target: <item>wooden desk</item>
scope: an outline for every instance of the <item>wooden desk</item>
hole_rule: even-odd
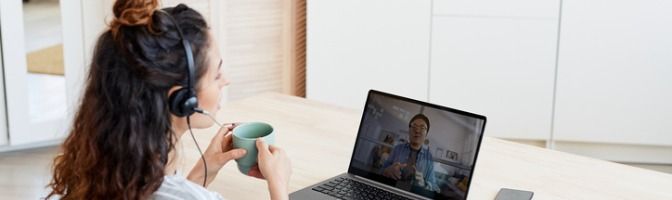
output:
[[[493,200],[499,189],[503,187],[535,191],[535,199],[645,199],[650,200],[657,199],[672,200],[672,175],[536,147],[509,142],[494,138],[485,137],[479,155],[469,199]],[[290,184],[291,192],[347,171],[348,164],[353,148],[361,114],[361,110],[346,109],[305,99],[277,94],[265,94],[243,100],[227,103],[217,117],[220,122],[249,121],[265,121],[275,126],[277,145],[285,149],[292,161],[293,173]],[[268,192],[264,181],[245,176],[238,172],[234,162],[230,162],[220,173],[209,189],[219,192],[227,199],[268,199]],[[198,159],[198,154],[189,138],[183,138],[183,168],[186,172]],[[216,131],[214,127],[210,129],[194,131],[200,144],[207,145]]]

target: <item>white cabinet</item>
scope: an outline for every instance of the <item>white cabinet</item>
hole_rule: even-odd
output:
[[[672,145],[672,52],[672,2],[661,0],[626,1],[586,0],[564,0],[558,69],[556,114],[554,131],[556,140],[626,144],[653,145]]]
[[[85,76],[94,44],[105,25],[103,12],[111,12],[113,0],[102,1],[54,1],[31,4],[19,1],[0,1],[1,39],[2,51],[2,76],[0,84],[4,88],[1,102],[0,116],[0,152],[10,151],[59,144],[67,135],[77,108],[84,85]],[[61,47],[63,75],[58,75],[29,72],[28,62],[30,55],[40,51],[44,52],[45,47]],[[56,54],[45,57],[39,56],[40,60],[49,57],[61,56]],[[50,66],[54,61],[47,61]],[[46,51],[50,54],[54,52]]]
[[[374,0],[368,1],[346,0],[336,1],[307,1],[307,98],[347,107],[361,109],[366,98],[367,91],[372,88],[422,100],[427,100],[429,57],[429,34],[431,6],[429,0]]]
[[[481,114],[488,116],[488,124],[485,131],[486,135],[506,138],[544,140],[549,139],[553,96],[557,29],[557,19],[523,19],[460,17],[442,17],[434,17],[432,39],[430,86],[430,101],[440,104]]]
[[[308,98],[361,109],[366,89],[373,88],[485,115],[489,119],[485,134],[491,136],[524,140],[547,141],[561,150],[617,161],[652,163],[671,163],[672,127],[672,21],[672,2],[663,0],[625,1],[590,0],[547,0],[518,0],[504,1],[490,0],[368,1],[362,2],[348,1],[308,1]]]
[[[45,6],[45,15],[50,17],[36,17],[37,12],[25,5],[20,1],[0,1],[0,25],[2,52],[2,74],[4,99],[1,106],[7,109],[0,109],[3,121],[0,128],[6,128],[0,137],[9,137],[0,140],[0,152],[57,143],[67,134],[67,125],[73,113],[73,104],[77,98],[73,95],[80,87],[65,87],[77,84],[83,73],[83,62],[77,54],[81,54],[81,47],[75,44],[62,42],[81,36],[81,17],[73,19],[73,13],[79,13],[81,7],[79,2],[65,2],[51,10],[50,5]],[[30,55],[39,55],[38,52],[50,48],[62,49],[63,56],[56,54],[41,59],[62,57],[64,74],[59,76],[29,73],[28,62]],[[26,31],[44,24],[39,23],[60,23],[40,29],[50,34],[41,35]],[[51,67],[55,62],[40,66]],[[54,38],[49,36],[60,35],[64,36]],[[54,20],[44,20],[53,16]]]
[[[485,17],[492,18],[505,18],[528,19],[542,18],[547,19],[557,19],[558,16],[559,0],[508,0],[504,1],[500,0],[433,0],[433,15],[457,16],[483,18]]]

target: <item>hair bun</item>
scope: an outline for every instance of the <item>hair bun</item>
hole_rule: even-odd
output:
[[[152,17],[159,4],[158,0],[117,0],[113,7],[113,11],[115,18],[111,23],[110,28],[112,32],[115,36],[121,26],[147,26],[150,31],[152,31],[151,25],[152,23]]]

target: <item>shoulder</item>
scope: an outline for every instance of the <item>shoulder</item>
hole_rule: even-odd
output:
[[[409,149],[410,147],[408,143],[404,143],[400,144],[397,144],[394,149],[397,150],[402,150]]]
[[[192,182],[181,176],[177,175],[170,176],[165,176],[163,181],[159,189],[154,192],[151,199],[157,200],[198,199],[214,199],[218,200],[223,199],[220,195],[214,192],[209,191],[205,188]]]
[[[432,154],[429,148],[430,147],[423,146],[421,149],[420,154],[430,158],[433,158]]]
[[[393,154],[395,154],[399,153],[405,149],[405,144],[399,144],[395,145],[392,151]]]

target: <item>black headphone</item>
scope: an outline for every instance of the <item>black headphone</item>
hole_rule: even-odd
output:
[[[193,81],[195,80],[194,73],[195,70],[193,54],[190,43],[185,38],[177,21],[168,13],[159,9],[158,11],[167,15],[169,20],[175,25],[182,44],[184,48],[185,55],[187,62],[187,70],[188,76],[186,85],[171,94],[168,99],[169,109],[171,113],[179,117],[186,117],[189,132],[201,156],[201,160],[203,161],[205,174],[203,181],[203,187],[206,187],[207,179],[207,164],[202,152],[202,151],[191,130],[191,126],[189,116],[196,112],[203,113],[204,111],[198,107],[198,101]]]
[[[179,36],[184,49],[186,59],[187,63],[187,74],[188,72],[187,82],[186,86],[184,86],[171,94],[168,99],[169,109],[171,113],[179,117],[183,117],[192,115],[197,110],[198,106],[198,101],[194,87],[193,80],[195,79],[194,75],[195,67],[193,55],[191,45],[188,40],[186,40],[177,21],[169,14],[162,10],[157,10],[166,14],[176,27]]]

